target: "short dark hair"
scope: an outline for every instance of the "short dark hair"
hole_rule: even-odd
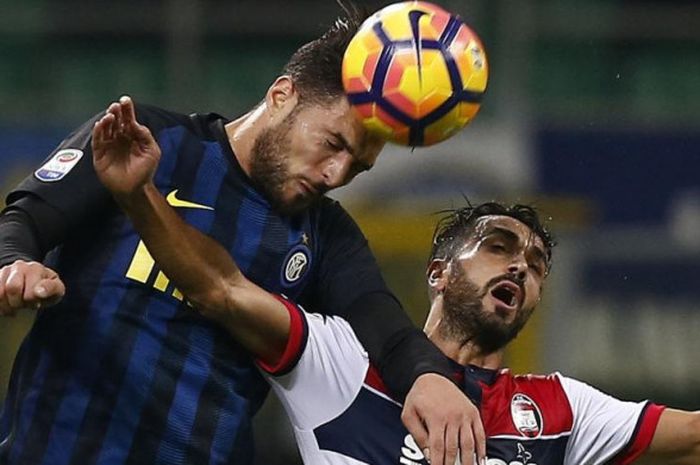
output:
[[[542,222],[537,211],[534,207],[520,204],[506,205],[496,202],[488,202],[473,206],[467,199],[468,205],[461,208],[442,211],[443,217],[438,221],[433,237],[430,260],[439,259],[452,259],[470,237],[473,232],[473,228],[478,218],[491,215],[509,216],[521,222],[527,226],[540,237],[544,244],[547,261],[547,271],[551,268],[552,249],[556,243],[551,233]]]
[[[300,47],[291,57],[283,69],[283,74],[290,76],[299,94],[299,103],[327,103],[336,99],[344,94],[342,82],[342,60],[348,45],[362,23],[369,15],[368,10],[346,0],[336,0],[344,13],[336,19],[334,24],[320,37]]]

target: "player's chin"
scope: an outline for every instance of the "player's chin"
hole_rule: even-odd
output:
[[[483,307],[486,312],[491,315],[493,319],[500,321],[505,324],[511,324],[515,319],[518,313],[518,309],[514,307],[504,305],[490,301],[491,302],[485,302]]]
[[[283,213],[287,215],[294,215],[302,212],[308,209],[321,196],[308,194],[297,194],[285,199],[278,203],[278,209]]]

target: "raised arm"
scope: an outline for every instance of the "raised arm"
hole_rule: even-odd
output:
[[[94,124],[92,146],[95,169],[101,181],[112,193],[116,201],[132,221],[154,259],[192,305],[206,317],[216,321],[229,331],[236,340],[252,354],[266,364],[275,364],[282,354],[288,339],[290,318],[285,306],[273,296],[244,277],[226,250],[213,240],[184,222],[170,206],[152,182],[160,157],[160,149],[150,131],[136,120],[133,102],[129,97],[122,97],[118,103],[113,103],[102,118]]]
[[[700,464],[700,412],[691,412],[672,409],[666,409],[661,416],[649,448],[638,463],[647,464],[661,464],[668,465],[672,464],[685,465],[691,465]]]

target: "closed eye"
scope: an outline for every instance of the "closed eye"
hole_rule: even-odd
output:
[[[491,251],[500,253],[508,251],[505,245],[501,243],[494,243],[489,246],[489,247]]]
[[[332,141],[327,139],[325,142],[327,147],[336,152],[338,152],[344,149],[344,147],[341,143]]]

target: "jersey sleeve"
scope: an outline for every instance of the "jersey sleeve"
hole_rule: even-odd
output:
[[[77,226],[87,219],[94,222],[99,216],[117,211],[110,193],[100,182],[94,169],[91,150],[92,132],[94,125],[105,113],[100,112],[87,121],[62,141],[37,169],[8,194],[6,201],[7,205],[16,205],[33,217],[37,212],[18,204],[20,200],[30,196],[58,212],[63,221],[62,227],[67,230]],[[136,109],[137,120],[151,130],[154,134],[163,127],[177,122],[175,114],[152,106],[137,104]]]
[[[107,189],[102,186],[93,168],[91,147],[91,134],[94,124],[104,113],[100,113],[86,122],[59,144],[56,148],[38,168],[9,193],[6,202],[11,205],[30,195],[57,210],[64,219],[66,228],[72,227],[100,207],[110,201],[111,197]]]
[[[451,368],[442,354],[413,323],[406,314],[399,302],[387,287],[366,239],[353,219],[337,202],[326,204],[322,226],[322,251],[318,282],[315,288],[317,296],[310,303],[313,309],[319,311],[330,311],[342,317],[349,323],[392,393],[399,400],[404,399],[417,377],[426,373],[438,373],[450,378]]]
[[[320,261],[313,310],[321,312],[329,312],[345,317],[348,309],[357,299],[372,293],[381,293],[393,297],[384,280],[367,240],[354,220],[337,202],[326,199],[320,222]]]
[[[341,318],[306,312],[301,308],[288,301],[284,301],[291,318],[290,333],[286,349],[279,363],[274,366],[257,363],[283,405],[294,427],[303,431],[308,431],[334,418],[341,413],[350,405],[362,386],[369,366],[368,356],[347,322]]]
[[[585,463],[603,463],[630,464],[643,453],[650,443],[664,407],[647,402],[632,402],[622,401],[606,394],[584,383],[558,374],[559,379],[571,405],[574,419],[571,437],[568,443],[564,463],[568,465],[575,465]]]

